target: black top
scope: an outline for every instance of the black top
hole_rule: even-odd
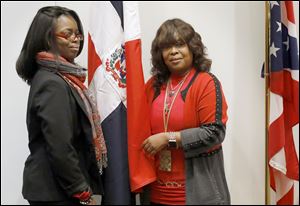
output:
[[[78,93],[72,88],[56,73],[40,69],[34,77],[31,85],[28,102],[27,115],[27,125],[29,137],[29,144],[30,154],[25,163],[23,179],[23,195],[25,199],[33,201],[60,201],[69,199],[73,195],[84,190],[90,186],[94,194],[103,194],[101,177],[97,168],[94,149],[92,142],[92,132],[90,123],[88,119],[84,104]]]

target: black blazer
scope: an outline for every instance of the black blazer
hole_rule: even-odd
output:
[[[73,194],[80,192],[90,186],[95,194],[102,194],[103,190],[101,178],[96,164],[95,153],[92,142],[92,132],[91,127],[84,104],[78,93],[65,82],[60,76],[53,72],[42,69],[39,69],[32,81],[29,95],[27,113],[27,125],[29,137],[29,144],[30,154],[25,163],[23,178],[23,188],[22,192],[25,199],[33,201],[58,201],[69,200]]]

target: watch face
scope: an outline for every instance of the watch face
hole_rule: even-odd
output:
[[[176,148],[177,146],[176,140],[169,140],[168,145],[168,146],[172,148]]]

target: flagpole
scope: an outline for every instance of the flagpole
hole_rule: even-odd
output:
[[[269,40],[270,34],[269,36],[270,30],[270,8],[269,1],[265,1],[265,66],[264,70],[265,84],[265,205],[270,205],[270,179],[269,175],[268,156],[268,142],[269,136],[268,137],[269,120],[270,100],[269,81],[269,73],[270,75],[269,66],[269,46],[270,38]]]

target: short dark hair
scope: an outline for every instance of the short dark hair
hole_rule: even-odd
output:
[[[151,52],[152,60],[152,66],[151,73],[154,77],[153,87],[156,95],[158,94],[162,85],[166,82],[170,75],[170,71],[168,70],[167,66],[164,62],[162,55],[162,50],[165,48],[176,44],[178,40],[178,35],[181,40],[187,44],[189,48],[193,55],[193,60],[192,65],[199,71],[209,71],[211,66],[212,61],[207,58],[206,48],[202,42],[201,36],[196,32],[191,25],[178,18],[174,18],[166,21],[160,26],[152,43]]]
[[[38,52],[44,51],[48,51],[52,49],[56,50],[55,25],[58,18],[62,15],[71,16],[76,22],[78,27],[79,33],[83,34],[83,29],[82,24],[76,12],[67,8],[58,6],[48,6],[40,9],[35,16],[31,24],[27,34],[20,54],[16,63],[16,70],[19,76],[26,82],[30,85],[33,77],[38,70],[36,62],[36,56]],[[77,56],[81,53],[83,46],[84,41],[80,41],[80,45],[79,50]]]

